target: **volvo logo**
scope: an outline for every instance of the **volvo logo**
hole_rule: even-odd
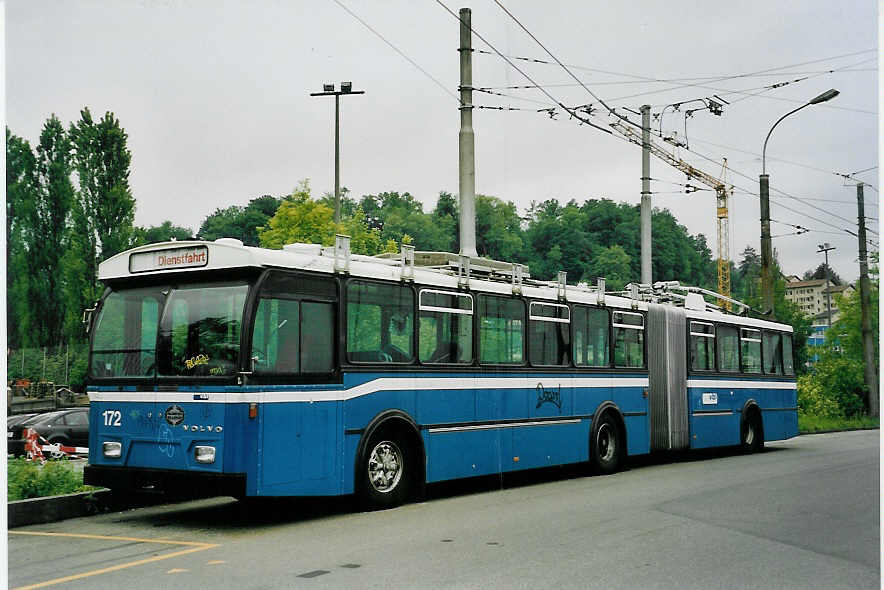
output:
[[[176,426],[182,422],[185,418],[185,414],[182,408],[176,404],[169,407],[165,410],[165,418],[168,423],[172,426]]]

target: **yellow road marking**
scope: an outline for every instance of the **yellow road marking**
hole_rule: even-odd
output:
[[[188,569],[176,568],[174,568],[169,570],[165,573],[169,574],[173,574],[182,573],[189,571]]]
[[[207,562],[207,565],[218,565],[226,563],[226,561],[220,560],[212,560]]]
[[[163,539],[154,539],[70,533],[33,532],[25,531],[8,531],[9,535],[21,535],[54,537],[77,538],[116,541],[128,541],[182,546],[189,547],[180,551],[152,557],[73,575],[25,586],[18,587],[12,590],[32,590],[94,576],[167,559],[218,547],[218,544],[205,543],[188,541],[178,541]]]

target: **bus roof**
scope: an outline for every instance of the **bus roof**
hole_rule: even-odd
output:
[[[338,261],[333,248],[314,244],[290,244],[279,250],[246,246],[238,239],[222,238],[214,241],[187,240],[151,244],[137,247],[115,255],[99,265],[99,280],[116,281],[145,276],[160,276],[173,273],[194,273],[194,278],[207,271],[247,268],[283,268],[335,275]],[[350,276],[401,282],[407,271],[415,283],[455,290],[464,285],[464,279],[449,268],[414,266],[409,269],[398,259],[353,254],[348,257],[346,272]],[[518,291],[527,298],[558,301],[563,290],[567,301],[632,310],[648,310],[648,301],[613,295],[585,285],[562,285],[555,282],[529,281],[518,284]],[[792,332],[791,326],[770,321],[707,310],[686,309],[687,318],[724,321],[745,326],[766,327]],[[470,291],[504,295],[514,294],[516,282],[492,273],[496,280],[471,273],[468,283]],[[474,264],[481,265],[483,260],[473,259]],[[457,255],[447,254],[448,258],[456,259]]]

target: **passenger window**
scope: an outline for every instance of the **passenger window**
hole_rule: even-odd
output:
[[[394,363],[411,363],[414,359],[414,295],[410,288],[398,285],[352,281],[348,284],[347,317],[347,354],[349,362]]]
[[[783,358],[784,373],[787,375],[795,375],[794,366],[792,339],[792,334],[782,334]]]
[[[536,302],[531,302],[529,309],[530,330],[529,347],[532,365],[549,366],[561,366],[569,364],[570,332],[570,311],[567,305]]]
[[[691,369],[697,371],[709,371],[714,370],[715,333],[713,324],[702,322],[695,322],[690,322],[691,364]]]
[[[468,364],[472,362],[472,338],[473,300],[472,295],[431,290],[422,290],[419,295],[419,358],[422,363],[435,364]]]
[[[614,359],[615,367],[640,368],[645,366],[644,359],[643,315],[636,313],[614,311],[613,316]]]
[[[575,306],[573,312],[574,348],[574,360],[576,366],[597,367],[610,367],[609,330],[609,315],[606,310],[581,306]]]
[[[480,362],[487,364],[522,364],[524,360],[524,344],[525,308],[521,300],[487,296],[479,296],[480,351]]]
[[[764,372],[770,374],[774,374],[783,375],[783,359],[780,333],[765,331],[763,335],[763,348]]]
[[[762,364],[761,353],[761,331],[753,329],[741,328],[741,335],[740,339],[741,351],[741,370],[745,373],[761,373]]]
[[[737,372],[740,370],[739,357],[739,341],[737,329],[735,327],[719,325],[717,329],[717,340],[718,362],[719,371],[726,372]]]
[[[334,296],[335,286],[334,281],[321,281],[305,277],[275,276],[265,282],[259,300],[253,328],[251,359],[252,370],[256,375],[269,374],[306,374],[331,373],[334,369],[334,326],[335,306],[333,302],[308,300],[308,298]],[[320,282],[326,283],[322,289],[312,289],[311,286],[319,286]]]

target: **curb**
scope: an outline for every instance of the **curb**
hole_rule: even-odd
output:
[[[99,490],[14,501],[8,503],[8,529],[35,524],[43,524],[73,518],[97,514],[104,512],[117,511],[156,504],[166,501],[159,497],[155,498],[123,498],[115,495],[108,488]]]
[[[867,427],[846,428],[826,430],[813,431],[809,432],[800,432],[799,435],[800,436],[822,434],[842,432],[857,431],[879,430],[880,428],[879,426]]]

